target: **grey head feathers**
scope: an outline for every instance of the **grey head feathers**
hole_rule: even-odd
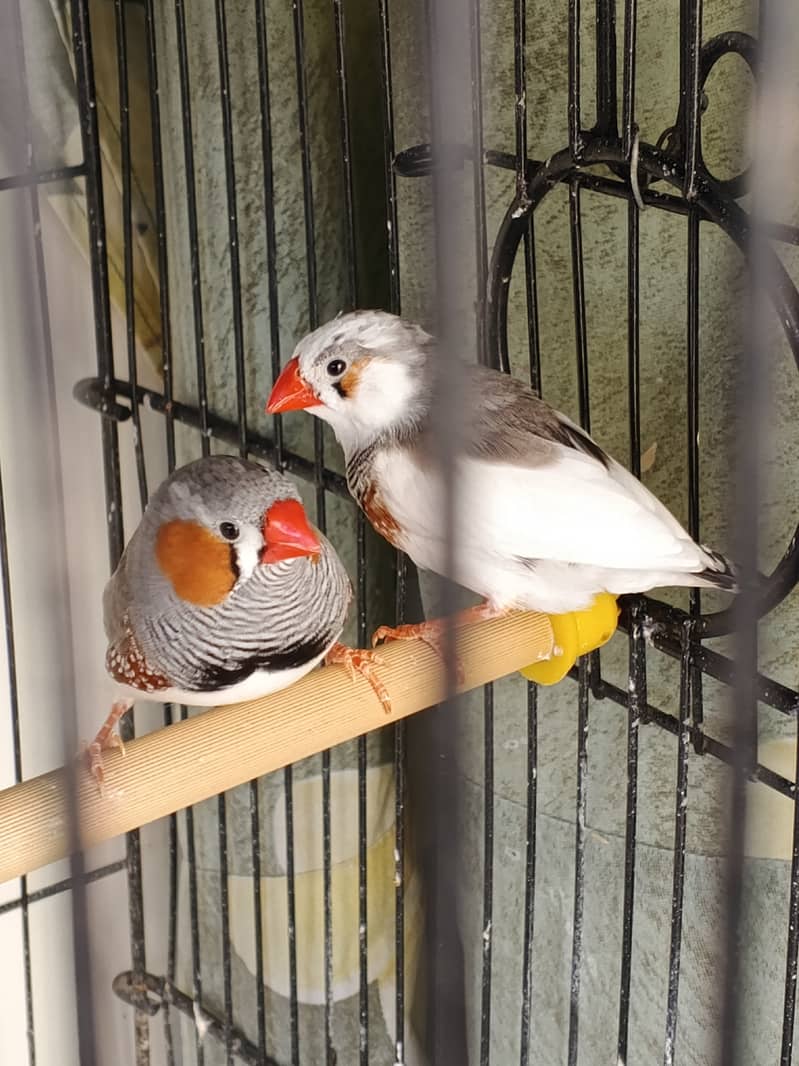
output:
[[[161,484],[148,503],[140,523],[125,550],[117,572],[130,589],[135,591],[135,600],[143,615],[173,609],[176,601],[170,582],[154,563],[155,544],[159,531],[165,523],[177,520],[198,523],[217,536],[222,523],[230,522],[240,530],[237,544],[231,544],[234,567],[246,578],[253,572],[262,543],[261,528],[265,511],[278,499],[301,499],[292,480],[275,470],[232,456],[208,456],[182,466]],[[114,574],[106,590],[106,615],[112,623],[119,614]]]
[[[151,497],[142,520],[142,526],[159,526],[165,521],[177,519],[198,521],[213,531],[222,520],[260,525],[264,513],[273,502],[280,499],[301,500],[296,487],[290,479],[277,471],[233,456],[220,455],[206,457],[187,464],[174,472]]]
[[[379,439],[395,439],[408,436],[424,419],[430,404],[435,341],[420,327],[382,311],[357,311],[340,316],[302,339],[295,350],[301,376],[319,398],[319,405],[311,408],[314,414],[331,424],[347,456]]]
[[[385,357],[404,362],[411,366],[422,368],[426,363],[429,349],[435,345],[434,339],[419,326],[384,311],[357,310],[339,316],[305,336],[295,350],[304,373],[314,367],[320,367],[336,356],[342,356],[355,360],[360,356]]]
[[[418,325],[386,312],[361,310],[342,315],[305,337],[296,348],[303,376],[315,385],[324,380],[324,368],[339,358],[351,365],[366,357],[378,364],[388,362],[405,368],[411,387],[404,403],[389,411],[381,424],[376,418],[371,435],[357,437],[358,449],[373,445],[424,444],[435,416],[434,386],[438,342]],[[607,467],[609,460],[601,448],[576,425],[539,398],[528,385],[491,368],[464,363],[466,402],[465,430],[467,453],[485,459],[537,465],[548,460],[555,444],[578,449]],[[345,428],[320,407],[314,412],[332,422],[349,457],[353,451]],[[349,417],[358,417],[357,408],[353,408]]]
[[[190,692],[217,691],[236,684],[256,670],[286,671],[317,659],[335,642],[343,627],[352,593],[348,576],[333,547],[321,534],[319,558],[298,557],[259,566],[263,516],[276,500],[301,499],[292,481],[274,470],[232,456],[214,456],[195,461],[177,470],[153,495],[104,593],[104,618],[110,653],[120,659],[130,655],[131,640],[149,672],[167,679],[171,687]],[[240,527],[240,539],[229,547],[252,556],[252,565],[221,603],[202,607],[178,598],[155,558],[155,543],[160,527],[174,520],[198,523],[215,533],[224,520]]]

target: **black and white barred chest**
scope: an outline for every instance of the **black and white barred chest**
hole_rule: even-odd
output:
[[[303,558],[258,568],[242,588],[234,591],[223,604],[209,608],[175,609],[143,623],[142,649],[150,666],[166,677],[172,686],[199,692],[215,691],[236,685],[258,670],[277,672],[295,669],[318,659],[335,643],[344,625],[352,593],[347,573],[330,545],[324,542],[322,553],[315,559]]]

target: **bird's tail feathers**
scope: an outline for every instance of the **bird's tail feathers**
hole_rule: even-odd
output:
[[[705,580],[708,585],[727,591],[738,592],[738,584],[734,567],[723,555],[702,544],[703,551],[711,559],[711,565],[705,568],[699,575]]]

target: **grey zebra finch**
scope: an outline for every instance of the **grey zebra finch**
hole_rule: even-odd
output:
[[[210,456],[180,467],[155,491],[104,592],[104,622],[108,643],[105,668],[124,692],[88,750],[90,770],[102,785],[102,750],[121,743],[113,728],[136,698],[208,706],[258,698],[287,687],[323,661],[344,664],[353,678],[357,671],[367,678],[387,712],[391,710],[387,691],[373,669],[380,660],[372,652],[354,650],[337,643],[353,596],[349,578],[331,543],[309,524],[295,485],[285,476],[261,465],[231,456]]]

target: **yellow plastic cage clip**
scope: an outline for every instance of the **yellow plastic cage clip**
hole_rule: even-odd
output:
[[[549,659],[537,662],[519,671],[524,677],[541,685],[552,685],[562,680],[574,664],[578,657],[598,648],[608,642],[617,628],[619,613],[616,597],[606,592],[596,595],[592,606],[585,610],[549,616],[554,640],[553,654]]]

